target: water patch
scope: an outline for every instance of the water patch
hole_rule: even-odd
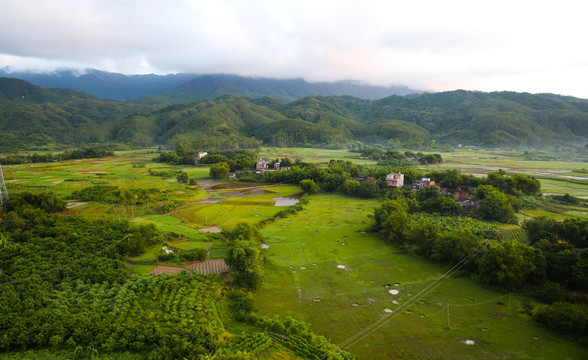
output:
[[[302,194],[298,194],[296,195],[281,197],[275,197],[271,199],[275,201],[274,207],[275,206],[283,206],[281,207],[287,206],[291,206],[297,204],[300,200]]]
[[[254,188],[259,187],[259,184],[257,184],[253,183],[253,184],[229,182],[223,182],[206,187],[205,191],[206,190],[224,190],[233,189],[250,188]]]
[[[216,199],[210,198],[212,199],[209,199],[198,202],[200,204],[214,204],[219,202],[223,200],[224,199]]]

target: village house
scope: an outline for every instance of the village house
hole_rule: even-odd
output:
[[[472,211],[472,210],[481,206],[481,199],[473,199],[469,198],[469,199],[459,202],[459,204],[467,210]]]
[[[361,183],[367,180],[374,180],[374,178],[366,175],[362,175],[358,177],[355,177],[351,178],[351,179],[356,181],[360,183]]]
[[[413,189],[415,190],[419,190],[423,188],[428,188],[434,185],[435,185],[435,181],[433,181],[429,178],[423,178],[421,179],[416,181],[412,186]]]
[[[209,153],[201,151],[197,153],[194,157],[194,162],[197,163],[202,159],[202,157],[206,156]]]
[[[470,187],[466,186],[458,186],[457,189],[443,188],[440,189],[440,192],[444,195],[449,195],[453,197],[456,202],[462,202],[466,200],[470,199],[470,190],[475,190],[475,188],[470,189]]]
[[[263,174],[264,171],[267,170],[268,166],[268,162],[266,160],[260,159],[256,164],[255,173],[258,174]]]
[[[386,175],[386,181],[389,188],[399,188],[404,186],[404,174],[400,173],[392,173]]]

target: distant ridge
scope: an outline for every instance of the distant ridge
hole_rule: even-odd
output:
[[[11,72],[7,69],[0,69],[0,77],[19,78],[45,88],[67,88],[88,93],[102,99],[110,99],[122,101],[137,100],[141,103],[163,105],[206,98],[214,99],[220,96],[230,94],[254,97],[271,96],[286,101],[296,100],[308,96],[348,95],[364,99],[375,100],[394,95],[405,95],[421,92],[404,86],[374,86],[351,81],[325,82],[312,83],[301,79],[280,79],[220,74],[205,75],[180,73],[180,74],[157,75],[153,74],[143,75],[127,75],[90,69],[81,74],[73,70],[62,70],[50,73],[20,72]]]
[[[19,78],[45,88],[66,88],[85,92],[95,96],[100,99],[110,99],[124,101],[149,96],[157,95],[171,91],[180,85],[199,76],[195,74],[180,74],[158,75],[153,74],[143,75],[128,75],[107,72],[91,69],[86,70],[83,74],[73,70],[66,69],[48,73],[26,72],[11,72],[6,69],[0,69],[0,77]]]
[[[75,146],[107,142],[139,147],[167,144],[173,146],[179,142],[189,144],[193,148],[255,148],[261,145],[282,147],[292,146],[343,148],[362,144],[420,149],[442,146],[523,147],[550,146],[568,146],[585,148],[588,141],[588,100],[551,94],[535,94],[508,92],[455,91],[405,96],[394,95],[377,100],[368,100],[350,96],[309,96],[293,101],[284,101],[274,97],[254,97],[268,89],[279,90],[278,81],[263,79],[249,83],[247,96],[222,93],[242,91],[241,77],[204,76],[168,95],[141,99],[152,101],[158,98],[160,102],[157,106],[137,101],[122,102],[113,100],[102,100],[82,92],[60,88],[45,89],[20,79],[0,78],[0,131],[3,135],[0,152],[11,152],[17,149],[42,149],[58,146]],[[168,100],[167,96],[175,96],[185,102],[161,107]],[[206,96],[217,98],[187,101],[192,96]],[[301,80],[293,80],[302,90],[307,83]]]
[[[334,96],[347,95],[363,99],[375,100],[387,97],[391,95],[405,95],[420,92],[404,86],[387,87],[367,85],[349,81],[327,82],[310,83],[302,79],[280,79],[253,77],[247,77],[232,75],[205,75],[192,80],[180,86],[166,95],[173,100],[184,102],[207,98],[213,99],[226,94],[230,94],[254,97],[272,96],[286,101],[299,99],[309,96]]]

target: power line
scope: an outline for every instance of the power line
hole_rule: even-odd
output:
[[[440,277],[433,282],[397,309],[398,311],[390,315],[388,315],[374,322],[338,345],[339,348],[354,346],[355,344],[392,320],[404,310],[413,305],[421,298],[428,294],[458,271],[477,254],[480,250],[489,240],[485,240],[474,250]],[[332,350],[320,357],[320,359],[324,359],[334,352],[334,350]]]
[[[7,190],[4,179],[1,163],[0,166],[0,187],[1,185],[0,192],[0,206],[4,204],[2,203],[9,201],[9,198]]]

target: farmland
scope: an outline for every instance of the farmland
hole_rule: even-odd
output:
[[[505,359],[578,359],[586,357],[586,348],[570,339],[539,326],[527,311],[536,301],[519,292],[482,285],[466,273],[453,273],[450,266],[441,265],[405,251],[370,231],[374,209],[382,204],[379,199],[361,199],[340,194],[319,194],[305,197],[308,201],[299,212],[276,217],[285,207],[274,206],[276,197],[300,197],[301,189],[296,185],[225,182],[209,180],[207,166],[179,166],[151,162],[156,153],[149,151],[124,152],[107,159],[3,166],[9,192],[50,190],[69,201],[69,206],[59,216],[78,216],[107,223],[126,220],[136,225],[152,225],[163,234],[159,242],[147,246],[142,254],[123,258],[130,272],[139,275],[123,285],[136,292],[129,294],[113,285],[93,285],[96,289],[79,284],[69,292],[81,300],[99,291],[101,297],[86,305],[79,300],[73,312],[88,313],[94,307],[119,307],[124,312],[131,303],[153,309],[153,315],[135,308],[116,323],[123,328],[123,322],[155,318],[163,328],[169,323],[194,324],[200,315],[216,341],[230,343],[233,351],[248,350],[262,358],[294,358],[310,348],[304,339],[292,336],[282,345],[261,328],[236,321],[230,316],[229,303],[223,295],[230,287],[225,278],[215,275],[201,283],[182,274],[153,280],[148,274],[156,265],[185,266],[188,261],[160,259],[163,244],[180,252],[202,250],[212,259],[228,258],[227,245],[222,235],[209,235],[198,230],[211,227],[230,230],[239,223],[264,224],[260,230],[265,246],[265,282],[253,295],[253,308],[259,316],[284,319],[289,316],[308,323],[312,331],[362,359]],[[588,193],[584,162],[525,160],[522,154],[460,150],[443,154],[444,163],[430,166],[426,170],[458,168],[463,172],[481,175],[498,168],[538,176],[546,193],[562,193],[563,176],[571,173],[579,176],[566,188],[570,194],[582,198]],[[142,203],[82,201],[72,198],[72,193],[95,185],[108,185],[123,189],[156,189]],[[292,157],[324,164],[334,158],[365,164],[375,164],[348,151],[286,148],[263,148],[260,153],[266,158]],[[543,203],[535,208],[525,208],[520,217],[548,216],[560,220],[572,216],[585,216],[586,207]],[[184,171],[200,185],[179,184],[174,177],[152,176],[148,170]],[[524,241],[527,234],[516,225],[505,225],[500,228],[500,241]],[[112,345],[112,352],[105,351],[104,359],[113,354],[135,358],[106,338]],[[0,358],[17,358],[24,353],[0,353]],[[65,291],[55,296],[55,306],[67,296]],[[176,203],[170,211],[161,211],[165,204]],[[180,285],[174,285],[173,276],[180,277]]]

